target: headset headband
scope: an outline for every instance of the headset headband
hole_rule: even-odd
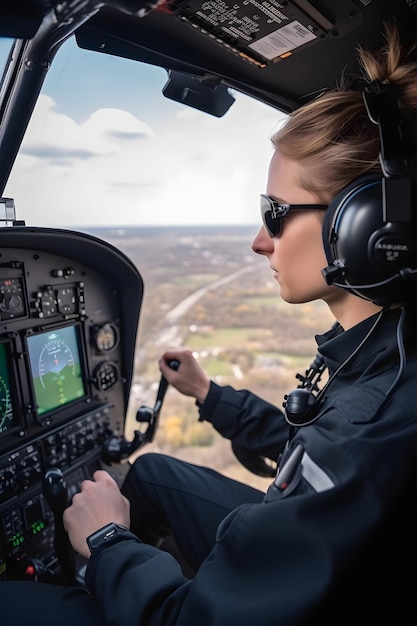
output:
[[[405,117],[400,111],[394,89],[388,81],[382,82],[375,80],[363,90],[362,94],[369,119],[379,127],[380,149],[379,157],[382,171],[384,176],[383,183],[383,222],[412,222],[411,178],[415,164],[415,156],[411,140],[412,135]]]

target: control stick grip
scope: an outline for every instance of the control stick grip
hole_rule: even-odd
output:
[[[136,420],[141,423],[148,423],[145,433],[135,429],[133,441],[128,441],[123,437],[112,437],[104,441],[101,456],[102,460],[107,464],[118,463],[127,458],[143,445],[152,442],[157,428],[159,415],[166,392],[168,388],[168,382],[162,374],[161,376],[154,407],[142,406],[138,409],[136,416]],[[170,368],[177,370],[180,364],[178,360],[172,359],[168,364]]]

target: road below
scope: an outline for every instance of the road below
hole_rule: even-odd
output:
[[[193,307],[207,292],[212,291],[227,284],[248,273],[258,269],[259,268],[255,265],[242,268],[226,276],[211,282],[197,290],[182,300],[165,315],[165,319],[166,325],[165,329],[161,329],[157,343],[166,345],[168,344],[177,346],[181,345],[182,338],[179,335],[179,329],[177,324],[181,317]]]

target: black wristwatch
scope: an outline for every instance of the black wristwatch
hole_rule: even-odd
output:
[[[114,523],[109,523],[95,532],[88,536],[86,540],[91,553],[92,551],[98,547],[104,544],[116,535],[121,534],[125,532],[129,532],[129,529],[127,527]]]

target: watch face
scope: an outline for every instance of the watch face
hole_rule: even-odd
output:
[[[87,543],[89,548],[91,552],[100,545],[104,544],[117,534],[120,534],[129,530],[129,529],[123,526],[113,523],[111,523],[106,525],[92,534],[87,538]]]

